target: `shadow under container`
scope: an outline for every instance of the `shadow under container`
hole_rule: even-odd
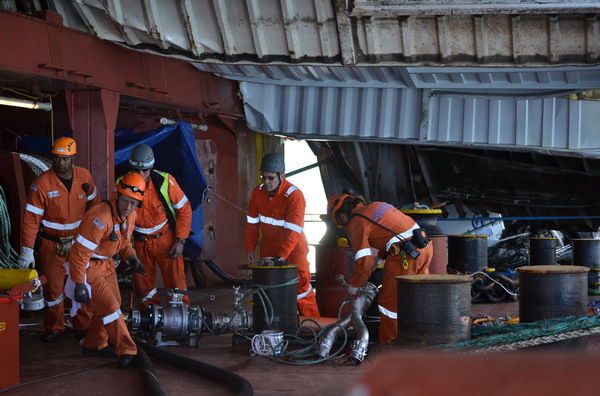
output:
[[[579,266],[543,265],[536,266],[526,266],[518,269],[520,290],[519,303],[519,313],[520,323],[531,323],[547,319],[562,318],[573,316],[587,316],[587,273],[590,268]],[[575,350],[587,350],[587,336],[541,345],[535,348],[547,347],[558,348],[567,348]]]
[[[471,304],[471,277],[459,275],[439,274],[430,274],[428,275],[405,275],[396,277],[397,285],[397,317],[398,335],[396,340],[399,345],[416,346],[427,346],[450,343],[458,343],[470,340]]]
[[[298,327],[297,300],[297,282],[293,282],[298,276],[297,269],[298,265],[268,266],[251,265],[247,267],[252,268],[253,309],[253,329],[256,333],[260,333],[266,330],[275,330],[286,333],[295,333]],[[262,291],[260,294],[255,292],[262,287]]]

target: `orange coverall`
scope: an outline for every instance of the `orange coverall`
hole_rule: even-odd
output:
[[[105,348],[109,337],[115,348],[116,355],[129,354],[133,355],[137,354],[137,348],[129,333],[121,311],[121,298],[115,269],[112,256],[118,253],[124,260],[135,254],[131,241],[131,237],[137,215],[135,211],[122,222],[118,213],[114,196],[109,202],[112,207],[112,213],[108,204],[100,203],[89,210],[83,219],[69,258],[69,268],[72,280],[76,283],[87,283],[91,288],[89,304],[94,315],[84,343],[85,347],[95,350]],[[118,236],[118,241],[111,241],[110,236],[113,230]]]
[[[419,228],[413,219],[399,211],[390,204],[382,202],[374,202],[366,205],[360,204],[351,212],[351,217],[348,227],[348,236],[355,252],[355,267],[349,282],[353,287],[360,287],[370,278],[375,262],[372,255],[371,247],[377,248],[382,259],[387,253],[388,247],[386,246],[395,235],[367,219],[354,215],[358,213],[370,218],[406,239],[412,238],[413,230]],[[381,319],[379,337],[381,344],[397,338],[397,290],[396,275],[429,274],[429,267],[433,254],[433,247],[431,243],[426,247],[418,250],[422,254],[415,260],[405,253],[397,256],[386,255],[383,273],[382,285],[378,300]]]
[[[174,288],[181,290],[187,290],[183,257],[171,258],[169,252],[175,243],[177,238],[188,238],[190,231],[192,219],[192,210],[187,198],[173,176],[168,175],[168,194],[172,205],[176,213],[176,231],[172,230],[168,224],[165,209],[158,196],[159,192],[151,179],[148,181],[142,207],[137,209],[137,218],[134,237],[135,250],[146,271],[146,275],[133,274],[134,286],[140,309],[144,309],[150,304],[160,305],[160,299],[157,294],[156,281],[156,262],[161,272],[164,284],[167,289]],[[190,305],[189,296],[185,295],[182,301],[189,307]],[[140,236],[147,237],[145,241],[140,240]]]
[[[88,203],[94,205],[99,202],[95,185],[89,171],[80,167],[74,167],[72,183],[70,193],[59,179],[52,167],[33,181],[30,187],[22,228],[22,246],[33,248],[41,223],[45,234],[60,238],[73,237],[77,235],[80,223],[85,213]],[[36,265],[40,275],[45,275],[48,282],[43,288],[46,309],[44,328],[45,332],[64,333],[64,286],[66,271],[63,265],[68,259],[57,254],[57,243],[44,237],[38,249],[38,257],[39,261]],[[84,331],[88,329],[91,321],[91,312],[89,308],[84,306],[73,319],[74,331]],[[85,183],[89,184],[88,197],[82,187]]]
[[[262,233],[261,247],[260,251],[261,257],[281,257],[292,264],[300,265],[298,269],[299,281],[297,285],[297,294],[298,310],[301,316],[320,317],[319,311],[310,281],[311,274],[307,257],[309,251],[306,237],[303,231],[305,210],[306,205],[304,197],[301,191],[284,178],[277,192],[271,199],[262,184],[253,190],[249,206],[245,231],[246,252],[250,252],[256,249],[259,236],[259,228]]]

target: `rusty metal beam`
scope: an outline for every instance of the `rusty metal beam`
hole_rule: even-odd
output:
[[[108,90],[96,90],[94,91],[67,91],[66,95],[70,121],[73,129],[73,135],[78,147],[76,158],[76,164],[90,170],[101,199],[107,199],[114,183],[114,132],[118,110],[119,94]]]
[[[237,83],[219,78],[211,74],[199,71],[183,60],[162,57],[131,50],[93,36],[38,19],[11,12],[0,11],[0,36],[2,40],[0,47],[0,85],[23,84],[39,85],[41,90],[47,92],[104,89],[125,96],[138,98],[164,108],[179,108],[182,112],[226,115],[238,118],[243,118],[243,109],[237,97]]]

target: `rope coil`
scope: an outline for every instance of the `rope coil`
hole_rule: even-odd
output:
[[[12,247],[9,240],[11,233],[11,224],[4,191],[0,185],[0,268],[3,269],[20,268],[17,262],[19,255]]]

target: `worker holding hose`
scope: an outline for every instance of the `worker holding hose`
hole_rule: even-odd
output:
[[[348,295],[356,296],[360,288],[369,278],[374,269],[375,261],[370,247],[379,249],[379,257],[385,260],[381,290],[378,301],[381,318],[379,337],[381,344],[397,339],[397,290],[396,275],[429,274],[429,267],[433,254],[433,245],[428,243],[426,236],[412,218],[402,213],[389,203],[381,202],[367,203],[362,196],[355,196],[351,190],[346,189],[341,193],[329,199],[327,212],[328,218],[339,228],[347,228],[347,233],[354,251],[356,264],[349,281]]]
[[[262,231],[262,239],[260,243],[261,257],[272,257],[298,265],[297,303],[300,315],[316,317],[320,316],[314,292],[310,283],[311,275],[307,256],[309,251],[306,236],[303,230],[306,203],[301,191],[285,179],[285,165],[283,157],[276,153],[268,153],[262,160],[260,169],[263,182],[253,190],[248,210],[245,238],[248,264],[256,264],[256,250],[260,231]]]
[[[73,165],[76,152],[76,142],[70,137],[60,137],[55,141],[52,151],[53,167],[34,180],[30,186],[22,229],[22,252],[17,262],[21,268],[30,268],[35,264],[34,249],[37,249],[38,257],[37,268],[40,274],[45,276],[48,282],[43,289],[46,309],[44,323],[45,334],[41,338],[42,342],[53,342],[61,339],[64,331],[64,288],[66,272],[64,265],[71,249],[73,238],[77,235],[80,223],[88,207],[99,202],[95,185],[88,170]],[[84,305],[72,319],[77,338],[83,337],[90,325],[91,313],[88,307]]]

